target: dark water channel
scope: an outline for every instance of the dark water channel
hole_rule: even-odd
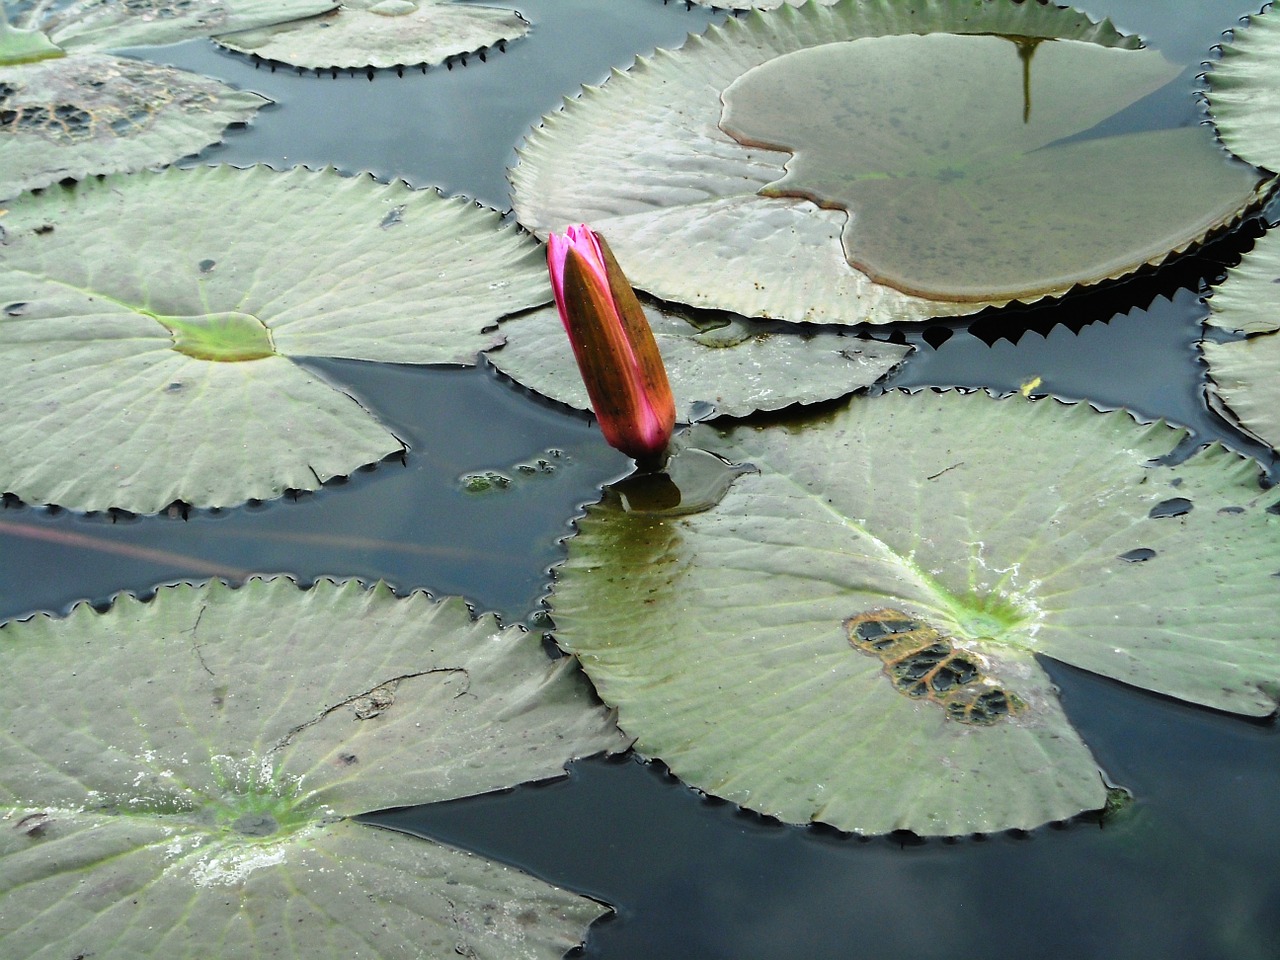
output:
[[[1280,959],[1280,742],[1274,722],[1256,723],[1192,708],[1050,663],[1068,713],[1111,778],[1134,791],[1134,806],[1104,827],[1088,822],[958,841],[858,840],[828,830],[784,827],[686,790],[658,767],[629,759],[579,762],[566,780],[377,818],[511,863],[617,906],[618,915],[594,927],[585,954],[609,960],[684,958],[1174,958]],[[531,617],[579,504],[627,467],[584,418],[533,398],[486,369],[423,369],[326,360],[313,365],[373,408],[412,449],[405,464],[387,463],[309,496],[218,513],[120,521],[21,507],[0,510],[0,617],[11,617],[181,578],[282,571],[307,580],[325,574],[388,579],[399,588],[460,594],[514,622]],[[326,165],[434,186],[508,208],[504,171],[524,130],[563,96],[656,45],[670,46],[722,15],[651,0],[515,0],[535,28],[529,37],[464,67],[317,76],[263,66],[197,42],[146,54],[263,93],[277,103],[201,160]],[[1251,242],[1255,225],[1159,271],[1010,318],[919,326],[901,334],[921,347],[895,381],[901,385],[968,385],[1012,389],[1038,375],[1045,390],[1187,424],[1195,433],[1261,455],[1206,409],[1195,343],[1206,311],[1200,295]],[[1080,6],[1141,34],[1175,60],[1193,67],[1257,0],[1087,0]],[[1129,123],[1161,126],[1199,122],[1192,72],[1127,115]],[[510,470],[555,448],[557,469],[483,496],[462,492],[457,477],[481,469]]]

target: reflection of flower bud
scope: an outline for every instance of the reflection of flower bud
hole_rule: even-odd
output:
[[[675,423],[675,404],[657,345],[639,302],[603,238],[583,225],[569,226],[564,235],[549,235],[548,263],[555,299],[602,433],[609,444],[647,467],[661,464]]]

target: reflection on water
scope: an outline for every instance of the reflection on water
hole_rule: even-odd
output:
[[[1066,709],[1110,777],[1135,791],[1136,803],[1116,821],[954,842],[860,841],[825,830],[784,827],[692,793],[656,768],[629,760],[581,762],[568,780],[380,817],[524,866],[541,876],[614,903],[620,916],[595,928],[586,954],[606,960],[974,957],[978,956],[1273,959],[1280,954],[1280,738],[1274,723],[1252,723],[1160,699],[1050,663]],[[31,508],[0,510],[0,616],[10,617],[179,577],[254,571],[387,577],[400,588],[463,594],[517,622],[532,611],[578,506],[631,467],[582,416],[537,400],[486,370],[434,370],[326,360],[312,365],[374,407],[411,448],[404,464],[392,461],[300,499],[175,519],[87,519]],[[473,66],[330,79],[262,68],[199,43],[183,45],[160,56],[260,91],[281,102],[207,157],[241,162],[336,164],[466,193],[502,208],[508,206],[502,172],[523,129],[581,81],[598,82],[611,64],[702,27],[713,15],[651,0],[531,0],[517,5],[535,25],[531,36]],[[1203,436],[1231,436],[1203,407],[1194,342],[1201,314],[1196,276],[1154,301],[1130,284],[1109,298],[1075,298],[1028,315],[1040,333],[978,339],[960,323],[906,333],[920,348],[896,383],[1017,386],[1039,376],[1044,389],[1186,422]],[[1096,16],[1113,11],[1122,27],[1146,30],[1172,57],[1189,64],[1258,0],[1090,0],[1083,5]],[[564,465],[480,496],[462,489],[461,476],[533,461],[550,447],[565,452]],[[13,535],[12,523],[34,530],[39,539]],[[85,537],[106,543],[110,552],[84,546]]]

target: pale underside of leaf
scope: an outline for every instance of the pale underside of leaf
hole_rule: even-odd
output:
[[[942,31],[1077,39],[1132,49],[1139,42],[1070,9],[1006,2],[966,3],[938,0],[909,5],[874,1],[825,7],[815,4],[732,20],[688,41],[678,52],[659,51],[598,88],[589,87],[530,134],[510,175],[518,219],[541,236],[572,222],[586,221],[605,234],[636,285],[663,298],[760,317],[834,323],[887,322],[971,313],[983,304],[924,300],[875,283],[847,263],[840,242],[846,214],[794,198],[765,198],[757,193],[785,173],[786,152],[746,148],[720,130],[720,92],[752,67],[806,47],[862,37]]]
[[[853,338],[830,330],[800,335],[779,325],[735,318],[719,326],[701,329],[675,313],[648,306],[645,312],[655,336],[677,404],[677,418],[684,422],[706,417],[705,403],[712,405],[717,416],[743,417],[758,411],[773,411],[795,404],[829,400],[866,387],[890,373],[912,349],[908,346]],[[575,367],[556,309],[548,308],[502,323],[506,344],[486,357],[498,369],[527,388],[581,410],[590,410],[590,400]]]
[[[1236,28],[1229,43],[1223,45],[1220,59],[1212,64],[1206,76],[1208,88],[1206,94],[1212,119],[1220,137],[1228,149],[1247,161],[1274,171],[1280,171],[1280,19],[1269,8],[1248,18],[1248,25]]]
[[[231,49],[306,68],[416,65],[441,63],[449,57],[479,51],[502,41],[518,39],[529,31],[529,23],[513,11],[442,0],[355,0],[324,16],[269,28],[219,36],[217,42]]]
[[[1280,570],[1280,523],[1258,482],[1258,465],[1214,447],[1175,467],[1154,465],[1184,434],[1161,424],[1141,426],[1124,413],[1101,414],[1087,407],[981,396],[892,394],[862,401],[792,431],[695,427],[689,442],[755,466],[713,510],[674,519],[623,513],[608,503],[589,510],[557,576],[552,601],[558,643],[575,654],[640,750],[698,788],[792,822],[820,821],[858,833],[960,834],[1032,826],[1101,807],[1105,792],[1096,764],[1063,714],[1037,653],[1190,702],[1251,715],[1271,714],[1280,695],[1280,606],[1273,575]],[[967,691],[912,698],[894,684],[887,661],[851,643],[847,618],[887,619],[888,610],[919,620],[947,650],[972,660],[986,685],[1010,694],[1007,713],[986,724],[958,721],[949,713]]]
[[[0,432],[1,487],[25,500],[88,510],[158,511],[177,499],[195,506],[223,506],[304,490],[402,450],[404,445],[354,400],[298,367],[289,357],[323,356],[410,363],[466,363],[501,340],[481,331],[504,314],[545,302],[550,293],[537,244],[500,224],[498,214],[433,193],[325,172],[199,168],[91,182],[23,197],[11,204],[4,220],[6,244],[0,254],[0,352],[13,372],[0,391],[6,426]],[[183,349],[174,325],[219,323],[233,319],[232,333],[258,328],[257,343],[231,350],[238,363],[196,358]]]
[[[0,140],[0,199],[70,178],[121,172],[168,163],[217,143],[228,124],[246,123],[267,100],[186,71],[103,54],[81,54],[19,67],[0,67],[0,107],[12,115]]]
[[[237,590],[221,585],[162,587],[149,603],[121,594],[105,614],[81,604],[64,620],[41,615],[0,628],[9,695],[0,707],[0,808],[0,951],[6,956],[186,957],[257,958],[272,956],[349,957],[358,942],[375,957],[401,956],[407,944],[431,957],[468,944],[480,956],[560,957],[603,909],[502,866],[337,818],[375,809],[460,797],[557,775],[571,758],[627,745],[570,660],[548,661],[537,638],[488,616],[474,620],[462,599],[397,598],[388,587],[322,580],[306,592],[282,578],[252,580]]]
[[[333,0],[126,0],[76,0],[64,5],[45,3],[36,4],[15,22],[21,26],[40,29],[55,43],[66,50],[97,51],[136,46],[166,44],[211,36],[218,33],[258,28],[324,13],[338,6]]]

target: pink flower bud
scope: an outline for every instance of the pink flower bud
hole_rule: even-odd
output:
[[[603,238],[583,225],[569,226],[564,235],[550,234],[548,245],[548,264],[555,300],[600,427],[607,442],[645,467],[661,466],[675,423],[675,404],[657,345],[639,302]]]

